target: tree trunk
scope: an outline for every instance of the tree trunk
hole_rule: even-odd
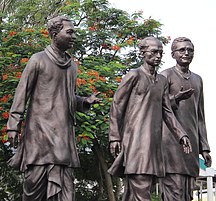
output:
[[[96,155],[97,156],[99,161],[104,174],[106,186],[107,186],[108,196],[109,201],[116,201],[113,190],[113,186],[111,176],[108,174],[107,169],[108,171],[108,167],[101,150],[99,145],[97,139],[95,139],[94,142],[93,150]]]
[[[116,186],[115,196],[116,200],[119,200],[120,198],[121,193],[122,189],[122,182],[120,178],[117,178],[116,183],[117,188]]]

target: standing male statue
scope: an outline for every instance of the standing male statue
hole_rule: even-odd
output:
[[[176,61],[176,66],[165,70],[161,74],[168,78],[169,88],[169,95],[172,108],[177,119],[188,134],[192,147],[193,153],[186,155],[183,152],[168,128],[164,124],[163,133],[163,143],[166,172],[166,177],[162,179],[160,183],[162,195],[164,201],[188,201],[192,200],[192,192],[195,179],[199,174],[199,154],[202,154],[205,161],[206,166],[211,166],[211,158],[209,154],[210,150],[207,139],[204,111],[203,88],[202,80],[200,76],[190,71],[189,66],[192,61],[194,54],[194,45],[188,38],[180,37],[174,40],[171,47],[172,51],[172,56]]]
[[[125,190],[123,200],[126,201],[151,201],[151,190],[153,182],[156,177],[163,177],[165,173],[161,147],[162,141],[162,125],[163,119],[172,131],[177,142],[183,145],[183,149],[185,153],[191,152],[191,148],[189,140],[185,131],[177,121],[172,111],[168,94],[168,84],[167,80],[163,75],[157,74],[156,68],[161,62],[163,51],[163,47],[161,43],[157,38],[151,37],[147,37],[140,42],[140,51],[144,62],[142,66],[129,72],[123,79],[118,88],[114,96],[110,113],[110,126],[109,137],[111,154],[116,158],[108,172],[113,175],[118,175],[122,169],[125,177],[126,175]]]
[[[84,111],[90,107],[90,105],[99,101],[95,93],[89,97],[80,97],[75,94],[77,71],[77,67],[65,50],[73,47],[74,42],[76,38],[73,24],[69,18],[63,16],[59,16],[48,20],[48,30],[52,40],[51,45],[47,46],[44,51],[32,55],[23,73],[17,88],[11,109],[7,127],[8,135],[11,143],[14,143],[15,136],[19,134],[24,116],[26,107],[27,109],[24,132],[23,133],[20,144],[16,153],[11,159],[9,163],[13,167],[19,168],[24,174],[25,178],[23,186],[23,201],[74,201],[74,183],[73,168],[81,166],[76,149],[74,128],[75,122],[75,110]]]

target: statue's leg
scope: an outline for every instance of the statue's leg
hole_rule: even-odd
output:
[[[47,183],[47,174],[46,166],[30,165],[28,168],[25,172],[25,178],[23,186],[23,201],[46,201]]]
[[[194,178],[187,175],[177,174],[166,174],[166,176],[165,177],[160,179],[160,189],[162,196],[162,200],[165,201],[191,201],[192,199],[192,193],[194,181]]]
[[[74,176],[74,172],[73,168],[70,168],[65,166],[55,165],[49,173],[48,180],[49,180],[48,184],[47,193],[48,201],[75,201],[75,193]]]
[[[152,185],[154,180],[154,176],[144,174],[138,175],[132,174],[134,175],[127,175],[126,182],[125,191],[124,195],[123,200],[132,201],[151,201],[151,193]]]

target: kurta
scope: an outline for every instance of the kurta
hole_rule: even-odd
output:
[[[164,124],[163,133],[164,157],[165,157],[166,171],[168,173],[173,173],[189,175],[189,176],[196,177],[199,175],[199,153],[202,153],[204,151],[210,151],[207,139],[207,135],[205,122],[204,107],[203,88],[203,84],[202,80],[200,76],[190,71],[190,76],[185,77],[174,67],[162,71],[161,75],[162,73],[168,79],[171,104],[175,115],[178,120],[187,133],[189,137],[192,147],[192,153],[186,154],[182,151],[181,147],[176,141],[171,133],[168,128]],[[181,89],[186,90],[193,87],[195,93],[189,98],[185,100],[180,101],[178,105],[176,103],[174,97]]]
[[[164,166],[161,143],[162,141],[162,120],[164,119],[172,130],[175,135],[177,144],[183,136],[187,136],[183,129],[176,120],[172,111],[168,95],[168,84],[166,79],[163,75],[157,74],[153,76],[147,73],[143,67],[141,67],[130,71],[125,77],[124,77],[115,94],[113,100],[110,113],[110,120],[109,141],[120,141],[122,146],[121,152],[116,159],[108,172],[113,175],[119,175],[122,165],[124,169],[124,174],[148,174],[160,177],[164,176]]]
[[[67,57],[67,62],[62,61],[57,58],[55,53],[49,45],[44,51],[34,54],[30,59],[24,71],[17,87],[7,126],[8,131],[15,131],[20,133],[21,125],[24,118],[25,109],[27,104],[27,110],[24,131],[17,152],[10,161],[10,165],[18,168],[22,171],[26,170],[28,165],[40,165],[49,164],[64,165],[70,167],[79,167],[80,165],[75,143],[74,128],[75,120],[74,116],[77,109],[81,111],[85,109],[83,103],[84,98],[75,95],[75,91],[77,72],[77,67],[68,54]]]

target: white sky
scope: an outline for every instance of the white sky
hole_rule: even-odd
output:
[[[214,81],[216,81],[216,66],[215,61],[211,58],[216,58],[216,39],[215,41],[216,33],[216,0],[183,0],[179,1],[173,0],[108,0],[114,7],[130,12],[142,10],[144,18],[148,18],[150,16],[154,19],[159,21],[163,24],[162,29],[162,35],[167,36],[171,36],[171,41],[177,37],[182,36],[190,38],[194,44],[195,50],[194,58],[190,66],[190,70],[198,74],[203,78],[204,88],[205,112],[209,144],[210,144],[212,160],[212,167],[216,170],[216,146],[215,144],[216,140],[214,124],[216,125],[216,121],[214,115],[216,115],[216,106],[215,95],[216,89],[214,88],[216,85]],[[172,59],[170,55],[170,42],[164,49],[165,54],[163,58],[164,64],[161,70],[175,65],[175,60]]]

